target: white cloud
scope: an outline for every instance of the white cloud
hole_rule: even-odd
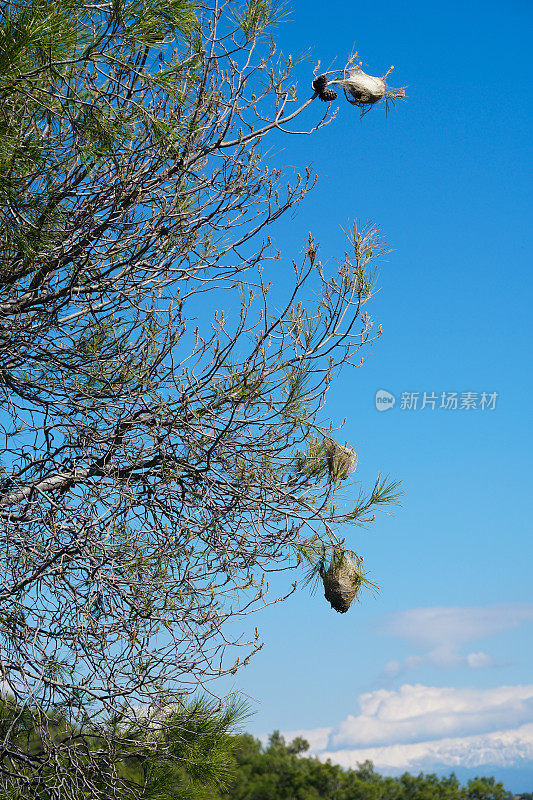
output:
[[[500,729],[502,726],[513,727],[533,720],[533,685],[523,686],[498,687],[493,689],[465,689],[432,687],[406,684],[398,690],[381,689],[359,696],[360,712],[357,716],[350,715],[333,730],[330,736],[328,746],[337,749],[346,746],[363,746],[411,742],[457,735],[466,735]]]
[[[476,652],[478,653],[471,652],[466,657],[466,661],[468,665],[473,668],[479,668],[493,665],[494,661],[491,656],[483,652]]]
[[[514,729],[464,737],[447,737],[442,739],[408,744],[396,744],[379,747],[332,751],[323,751],[318,754],[321,760],[329,759],[344,767],[355,767],[360,763],[368,759],[374,762],[378,769],[407,770],[430,770],[443,766],[452,768],[465,767],[480,767],[485,765],[505,767],[517,766],[522,762],[533,762],[533,724],[527,724]]]
[[[524,760],[533,760],[533,685],[503,686],[487,689],[439,687],[406,684],[398,690],[381,689],[359,696],[359,714],[348,716],[336,726],[286,733],[287,740],[302,735],[311,743],[311,752],[345,766],[353,766],[366,759],[372,759],[378,768],[425,769],[440,765],[456,767],[489,764],[509,766]]]
[[[444,669],[456,666],[465,666],[473,669],[477,669],[496,665],[495,660],[488,654],[482,651],[474,652],[463,655],[452,647],[443,645],[432,650],[422,655],[411,655],[402,661],[395,659],[387,662],[383,671],[386,677],[393,677],[399,674],[423,665],[429,665]]]
[[[489,654],[482,651],[466,653],[461,652],[460,647],[469,642],[484,638],[533,620],[533,604],[500,604],[486,607],[463,607],[445,606],[411,609],[395,613],[389,616],[380,629],[388,635],[401,638],[414,647],[426,650],[422,653],[410,655],[405,659],[389,661],[385,667],[384,674],[389,677],[423,665],[432,665],[443,669],[456,666],[464,666],[476,669],[496,665],[495,661]]]
[[[330,727],[323,727],[310,730],[301,729],[283,733],[284,737],[288,743],[297,737],[304,737],[309,743],[311,753],[327,750],[330,735],[333,729]]]
[[[334,726],[286,733],[288,739],[301,735],[310,742],[312,754],[345,766],[354,766],[369,758],[382,770],[431,770],[439,767],[520,766],[533,761],[533,685],[500,686],[486,689],[438,687],[407,683],[398,689],[379,689],[359,696],[359,712],[351,714]],[[424,665],[446,668],[458,666],[479,669],[495,665],[496,661],[487,651],[468,647],[470,643],[533,621],[533,604],[504,604],[488,607],[433,607],[407,610],[390,615],[381,628],[386,634],[400,638],[419,651],[388,663],[384,672],[390,676]]]
[[[457,645],[482,638],[533,620],[533,604],[499,604],[491,606],[471,607],[438,606],[434,607],[411,609],[390,614],[382,629],[390,635],[400,637],[413,644],[433,649],[441,646],[445,643]]]

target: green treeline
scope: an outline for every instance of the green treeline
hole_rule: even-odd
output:
[[[366,761],[355,769],[348,769],[304,755],[309,745],[305,740],[298,738],[287,744],[279,733],[275,732],[270,738],[267,746],[263,748],[258,740],[249,735],[235,737],[234,746],[235,771],[233,779],[226,792],[217,795],[227,800],[316,800],[323,798],[329,800],[511,800],[513,795],[491,777],[481,777],[470,780],[464,787],[453,774],[446,777],[422,773],[416,776],[406,773],[399,777],[384,777],[375,772],[372,762]]]

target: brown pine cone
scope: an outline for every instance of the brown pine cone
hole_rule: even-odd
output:
[[[312,87],[319,95],[326,89],[328,81],[326,75],[319,75],[314,79],[312,83]]]
[[[337,97],[337,93],[334,89],[330,88],[326,88],[318,95],[319,99],[325,102],[329,102],[334,101]]]

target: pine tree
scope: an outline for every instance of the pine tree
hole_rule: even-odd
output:
[[[269,267],[274,255],[265,236],[271,224],[301,200],[315,181],[308,169],[290,180],[266,159],[263,141],[282,134],[318,97],[312,88],[299,102],[291,78],[292,63],[280,61],[266,34],[280,15],[270,0],[193,6],[186,0],[13,0],[0,10],[0,182],[2,225],[0,276],[0,392],[3,451],[0,475],[0,532],[3,578],[0,594],[0,667],[4,688],[30,717],[42,747],[31,753],[11,726],[4,727],[0,772],[8,797],[101,798],[120,790],[130,745],[122,736],[126,724],[136,724],[150,742],[155,720],[145,709],[182,706],[187,695],[243,665],[261,646],[258,634],[247,642],[228,623],[277,599],[268,597],[264,571],[292,568],[345,547],[340,525],[368,520],[374,507],[391,500],[391,493],[374,491],[341,511],[333,502],[343,487],[329,469],[323,443],[332,432],[321,411],[333,375],[379,335],[363,308],[373,293],[374,264],[381,250],[376,229],[354,230],[350,250],[333,274],[320,263],[316,242],[310,236],[283,306],[269,300]],[[58,737],[47,721],[58,711],[69,736]],[[318,118],[308,132],[322,128],[331,118],[317,102]]]

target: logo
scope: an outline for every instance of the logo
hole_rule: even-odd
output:
[[[381,412],[389,410],[393,408],[395,404],[396,400],[395,396],[391,393],[383,389],[381,389],[376,392],[375,399],[375,405],[377,410]]]

